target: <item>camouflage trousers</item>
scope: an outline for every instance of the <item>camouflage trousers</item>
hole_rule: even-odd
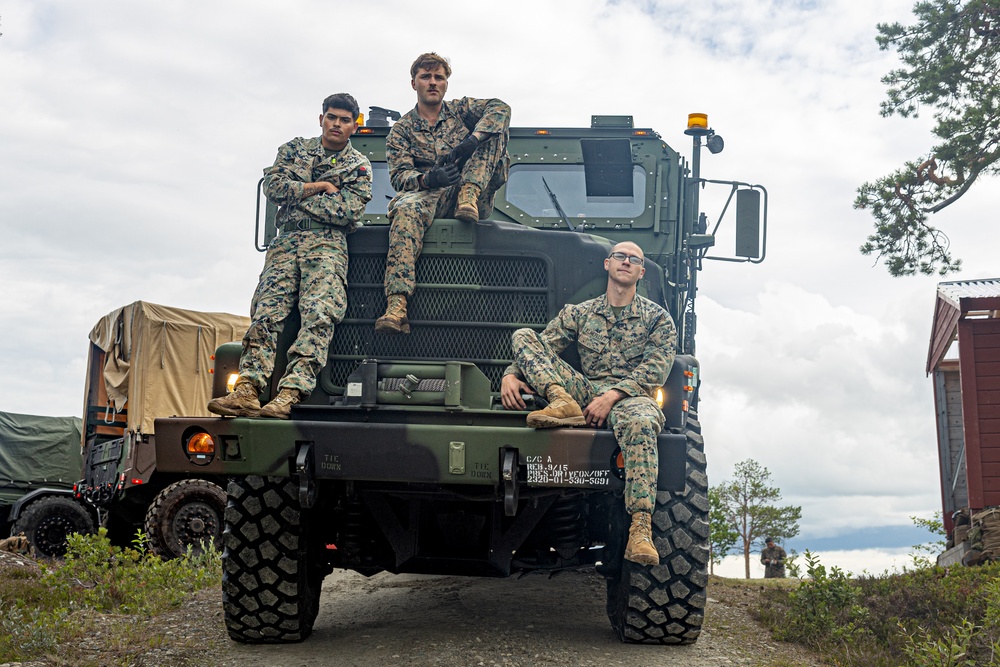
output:
[[[386,297],[397,294],[411,296],[415,289],[415,264],[422,250],[424,235],[435,218],[450,218],[454,216],[460,187],[466,183],[478,186],[481,192],[477,203],[480,219],[484,219],[492,213],[495,193],[506,182],[509,170],[509,157],[507,153],[508,134],[492,136],[482,143],[464,165],[460,182],[453,186],[431,190],[399,192],[388,205],[388,213],[391,223],[389,245],[384,283]]]
[[[639,511],[652,512],[655,506],[658,471],[657,437],[664,424],[664,415],[653,399],[647,396],[635,396],[622,399],[612,407],[608,421],[623,452],[625,464],[625,505],[629,514]],[[521,329],[514,332],[512,339],[515,361],[525,377],[525,382],[544,397],[550,385],[555,384],[563,387],[582,407],[612,387],[614,382],[594,383],[567,363],[549,348],[533,329]]]
[[[243,350],[240,362],[240,375],[260,390],[267,385],[274,368],[277,338],[293,308],[298,307],[301,323],[297,337],[287,353],[288,363],[278,388],[297,389],[304,395],[310,394],[315,387],[317,375],[327,359],[335,325],[343,319],[347,306],[346,283],[348,257],[346,237],[340,229],[327,227],[320,229],[284,232],[272,242],[268,249],[263,270],[251,304],[251,324],[243,340]]]

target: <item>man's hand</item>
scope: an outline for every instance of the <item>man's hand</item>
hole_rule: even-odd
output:
[[[436,189],[453,185],[459,181],[461,176],[460,168],[455,163],[446,163],[432,169],[424,175],[423,180],[424,184],[427,189]]]
[[[603,426],[613,406],[625,397],[622,393],[615,389],[611,389],[596,397],[584,408],[583,412],[587,426],[598,428]]]
[[[513,410],[518,409],[523,410],[527,408],[522,398],[522,393],[535,394],[535,392],[523,381],[518,378],[515,374],[511,373],[503,376],[501,386],[501,400],[503,405],[506,409]]]
[[[457,165],[463,165],[468,158],[473,154],[480,144],[479,138],[474,133],[468,135],[464,140],[449,153],[445,159],[446,162],[453,163]]]

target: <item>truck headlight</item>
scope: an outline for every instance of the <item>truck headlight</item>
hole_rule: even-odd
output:
[[[210,462],[214,459],[216,451],[216,444],[213,437],[208,433],[203,431],[199,431],[188,436],[185,442],[185,452],[187,456],[192,462],[200,465],[204,465]]]

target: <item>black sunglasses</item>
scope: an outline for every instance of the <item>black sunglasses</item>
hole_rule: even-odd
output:
[[[645,259],[639,256],[631,255],[621,252],[614,252],[609,255],[609,257],[623,263],[626,259],[630,264],[642,266]]]

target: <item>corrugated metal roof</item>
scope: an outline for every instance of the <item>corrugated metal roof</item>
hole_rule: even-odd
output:
[[[942,359],[957,336],[958,323],[967,313],[987,310],[991,311],[1000,310],[1000,278],[979,280],[942,282],[938,284],[937,293],[926,367],[926,373],[930,373]]]
[[[938,284],[938,294],[959,308],[961,299],[1000,297],[1000,278],[979,280],[943,282]]]

